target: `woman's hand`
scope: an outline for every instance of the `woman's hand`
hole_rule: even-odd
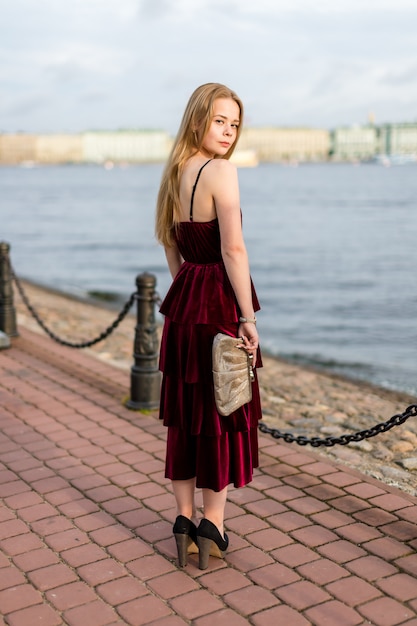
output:
[[[243,343],[240,347],[246,350],[249,354],[253,355],[253,368],[256,363],[256,354],[259,343],[259,339],[257,330],[255,324],[249,322],[239,324],[238,337],[242,339]]]

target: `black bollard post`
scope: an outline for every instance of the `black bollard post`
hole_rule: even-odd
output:
[[[127,408],[135,410],[146,409],[156,409],[159,405],[161,375],[158,366],[158,349],[159,345],[155,320],[155,291],[156,279],[154,275],[148,273],[144,273],[136,277],[137,292],[135,297],[137,302],[137,324],[135,330],[134,355],[135,364],[131,367],[131,383],[130,398],[126,403]]]
[[[10,245],[5,242],[0,242],[0,331],[2,331],[9,336],[18,336],[16,321],[16,313],[13,301],[12,277],[9,256]]]

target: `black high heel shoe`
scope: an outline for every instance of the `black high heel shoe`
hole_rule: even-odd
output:
[[[177,547],[179,566],[184,568],[187,564],[187,559],[188,553],[198,553],[197,540],[197,528],[193,522],[183,515],[179,515],[176,519],[173,529]]]
[[[197,531],[197,543],[199,550],[199,569],[203,570],[207,569],[210,555],[220,558],[224,557],[229,544],[228,535],[225,533],[223,538],[218,529],[212,522],[204,518],[201,521]]]

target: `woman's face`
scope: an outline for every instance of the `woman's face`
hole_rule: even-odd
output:
[[[224,156],[229,150],[236,140],[240,117],[240,110],[238,105],[232,98],[219,98],[214,101],[213,110],[213,114],[209,128],[202,144],[201,150],[206,155],[212,157],[217,156]]]

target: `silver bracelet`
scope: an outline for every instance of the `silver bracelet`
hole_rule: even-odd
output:
[[[240,317],[239,320],[240,323],[252,323],[256,325],[256,317],[252,318],[250,318]]]

